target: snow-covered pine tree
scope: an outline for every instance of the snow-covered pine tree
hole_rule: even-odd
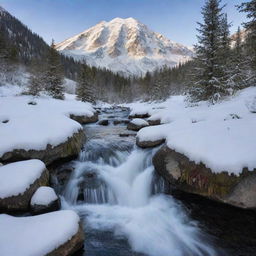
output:
[[[195,47],[196,52],[195,63],[195,68],[193,72],[193,84],[191,89],[190,94],[191,99],[196,101],[201,100],[209,100],[213,103],[219,99],[220,95],[227,93],[224,85],[223,84],[223,64],[224,60],[222,56],[223,50],[222,34],[223,34],[222,24],[223,20],[223,15],[222,11],[223,7],[220,6],[222,0],[207,0],[205,4],[202,9],[203,23],[198,23],[199,27],[197,30],[199,32],[198,39],[198,43]]]
[[[78,81],[76,91],[77,99],[82,101],[87,102],[95,103],[95,97],[93,91],[93,78],[91,70],[86,64],[82,64],[81,69],[79,73]]]
[[[46,70],[44,74],[44,79],[45,89],[53,98],[60,99],[64,99],[64,92],[63,81],[64,77],[60,60],[60,57],[58,53],[55,49],[54,41],[52,41],[48,56]]]
[[[256,0],[252,0],[243,3],[239,6],[238,7],[239,11],[247,13],[247,15],[248,21],[244,23],[244,26],[246,30],[245,50],[250,66],[250,72],[248,77],[247,80],[248,85],[255,85],[256,81]]]

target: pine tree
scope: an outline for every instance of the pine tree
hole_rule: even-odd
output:
[[[29,79],[28,86],[28,92],[29,94],[34,96],[38,96],[43,89],[43,80],[42,67],[39,65],[42,63],[40,63],[34,59],[32,62],[32,67],[30,70],[30,74],[31,74]]]
[[[62,66],[60,61],[60,57],[58,53],[55,49],[54,41],[53,41],[50,48],[48,57],[46,70],[44,76],[45,89],[53,98],[60,99],[64,99],[64,93],[63,80],[64,78],[62,70]]]
[[[91,71],[93,71],[85,64],[83,64],[80,71],[77,86],[76,91],[77,99],[82,101],[87,102],[95,103],[95,100],[93,92],[93,75]]]
[[[207,0],[204,7],[202,9],[203,23],[198,23],[199,27],[197,30],[199,32],[198,39],[198,44],[195,46],[196,54],[195,62],[196,66],[193,73],[194,82],[190,94],[192,100],[210,100],[214,103],[221,95],[226,93],[225,87],[223,85],[223,64],[225,60],[225,56],[222,56],[223,52],[223,40],[224,36],[223,31],[223,16],[222,11],[223,7],[220,7],[221,0]]]
[[[252,1],[245,2],[241,4],[238,8],[240,12],[244,12],[247,13],[247,17],[249,21],[244,23],[247,35],[246,34],[245,47],[246,53],[250,66],[251,73],[249,75],[248,82],[252,84],[256,83],[256,0],[250,0]]]

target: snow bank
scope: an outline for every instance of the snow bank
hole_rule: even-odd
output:
[[[47,206],[48,205],[54,201],[58,199],[58,198],[53,188],[45,186],[42,186],[38,188],[34,194],[31,199],[31,205],[43,205]]]
[[[69,240],[78,232],[79,226],[79,217],[74,211],[65,210],[59,211],[36,216],[30,217],[14,217],[4,214],[0,214],[0,228],[2,232],[0,232],[0,256],[9,256],[13,255],[20,256],[26,256],[30,255],[37,256],[41,256],[46,255]]]
[[[206,102],[200,102],[195,106],[188,106],[183,96],[173,96],[161,105],[165,108],[157,111],[152,115],[152,118],[160,119],[165,125],[144,128],[138,132],[138,138],[140,141],[166,138],[168,147],[187,156],[189,159],[198,163],[202,162],[214,172],[228,171],[227,172],[239,175],[246,166],[250,170],[256,169],[256,138],[255,134],[256,124],[256,114],[249,111],[248,102],[252,102],[256,94],[256,87],[251,87],[241,91],[235,96],[215,105],[210,105]]]
[[[0,166],[0,197],[1,199],[22,194],[29,188],[32,183],[40,177],[42,173],[45,169],[45,165],[42,161],[38,160],[29,160],[25,161],[22,161]]]
[[[90,103],[84,103],[72,99],[64,100],[58,100],[47,97],[34,98],[30,96],[8,96],[0,98],[0,157],[5,153],[17,149],[22,149],[27,150],[31,149],[36,150],[44,150],[48,144],[56,146],[64,142],[75,133],[82,128],[80,124],[68,117],[72,114],[75,115],[81,115],[91,117],[95,111]],[[36,105],[28,104],[35,101]]]

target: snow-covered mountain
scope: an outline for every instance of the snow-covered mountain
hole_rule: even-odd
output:
[[[91,28],[56,45],[56,49],[67,55],[72,56],[78,60],[86,60],[87,64],[99,67],[104,67],[113,71],[121,73],[125,75],[143,75],[148,71],[152,71],[164,65],[172,67],[181,62],[184,62],[190,59],[193,53],[189,48],[180,44],[173,42],[162,35],[151,30],[145,25],[132,18],[123,19],[119,18],[115,18],[109,22],[103,21]]]

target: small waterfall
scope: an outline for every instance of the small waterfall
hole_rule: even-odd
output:
[[[142,150],[132,146],[130,143],[119,141],[108,141],[104,139],[93,139],[86,143],[85,149],[80,155],[79,159],[75,161],[74,168],[75,168],[63,193],[64,200],[63,204],[77,211],[85,219],[86,228],[90,230],[95,230],[103,232],[113,232],[114,236],[119,237],[123,237],[127,239],[133,251],[152,256],[217,256],[216,252],[207,244],[207,239],[194,222],[190,220],[180,204],[171,197],[163,194],[167,188],[164,180],[155,173],[152,163],[152,156],[155,152],[151,150]]]

